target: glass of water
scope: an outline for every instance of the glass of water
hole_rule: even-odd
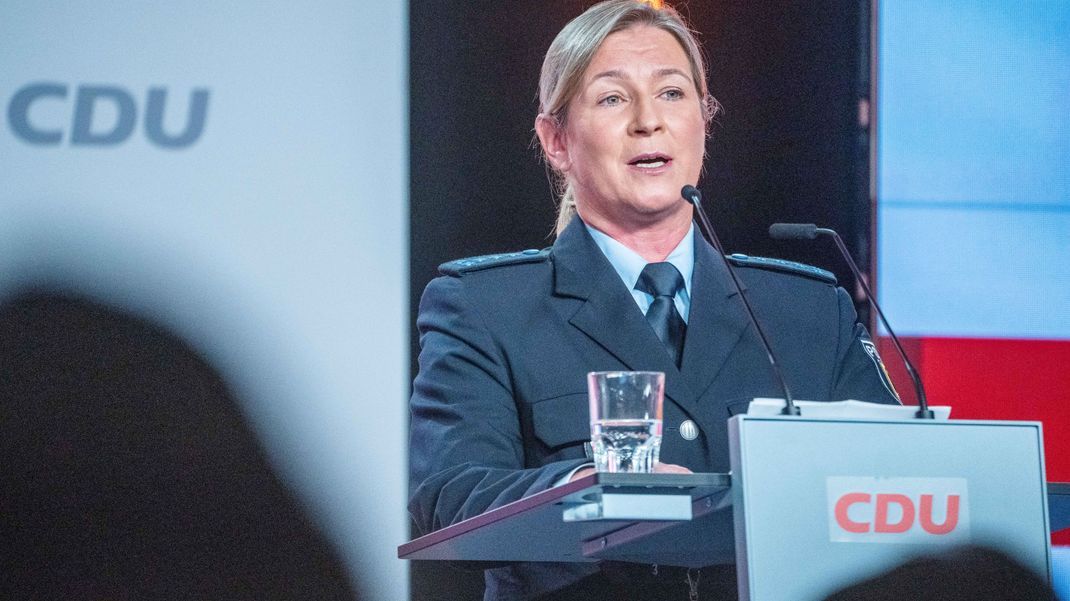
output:
[[[664,372],[637,372],[619,371],[615,372],[592,372],[588,374],[588,383],[592,445],[596,470],[603,472],[624,472],[651,473],[658,460],[662,435],[662,417],[664,382]]]

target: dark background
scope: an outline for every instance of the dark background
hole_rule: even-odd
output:
[[[856,286],[829,242],[776,242],[768,239],[766,229],[773,222],[811,222],[840,231],[861,266],[869,265],[872,212],[869,197],[869,134],[859,123],[859,103],[869,97],[869,2],[816,0],[804,3],[770,1],[673,3],[701,34],[711,91],[724,107],[711,132],[705,173],[700,184],[707,208],[727,251],[807,262],[835,272],[849,292]],[[411,310],[414,324],[420,296],[439,264],[458,257],[551,246],[556,207],[533,137],[539,72],[545,50],[559,30],[593,1],[508,2],[447,0],[412,0],[410,5],[411,57]],[[443,566],[413,562],[413,599],[481,599],[481,574],[458,572]],[[416,328],[412,330],[413,374],[419,352]],[[865,323],[869,312],[856,302]]]

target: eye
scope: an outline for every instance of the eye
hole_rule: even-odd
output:
[[[677,88],[673,88],[665,91],[662,94],[663,97],[669,100],[678,100],[683,99],[684,95],[683,91]]]
[[[606,106],[617,106],[623,102],[623,97],[617,94],[612,94],[602,98],[598,102],[598,104]]]

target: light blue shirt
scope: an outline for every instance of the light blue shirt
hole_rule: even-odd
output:
[[[585,224],[596,244],[605,255],[628,289],[645,316],[654,297],[647,293],[635,289],[636,284],[647,261],[637,253],[606,234],[590,226]],[[683,276],[685,287],[678,292],[674,300],[677,309],[686,324],[689,316],[691,283],[694,265],[694,223],[677,246],[671,251],[665,261],[673,264]]]
[[[644,316],[653,300],[653,296],[634,288],[644,267],[648,263],[641,256],[606,234],[590,226],[585,224],[596,244],[607,258],[631,293]],[[680,272],[683,277],[685,288],[678,292],[674,300],[677,309],[686,324],[689,315],[691,283],[694,265],[694,224],[692,224],[687,233],[665,260],[673,264]],[[575,473],[585,468],[594,467],[594,463],[587,463],[577,467],[554,482],[555,487],[569,482]]]

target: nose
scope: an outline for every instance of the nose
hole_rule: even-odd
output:
[[[633,103],[633,116],[631,128],[631,132],[635,135],[649,135],[661,130],[664,125],[661,114],[656,105],[654,99],[648,98],[641,98]]]

